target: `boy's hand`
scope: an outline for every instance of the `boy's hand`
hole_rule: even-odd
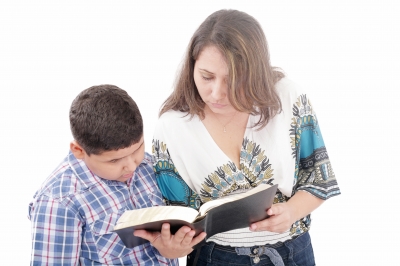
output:
[[[200,242],[205,238],[206,234],[205,232],[200,233],[197,237],[193,238],[196,232],[190,228],[186,226],[181,227],[174,236],[170,232],[170,225],[167,223],[163,223],[161,232],[151,232],[144,230],[135,230],[134,235],[145,239],[150,241],[153,246],[159,251],[161,255],[167,258],[177,258],[185,256],[193,250],[192,247]]]

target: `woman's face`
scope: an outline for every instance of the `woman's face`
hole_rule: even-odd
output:
[[[236,111],[231,104],[228,98],[228,88],[227,84],[228,74],[228,68],[224,58],[217,48],[213,46],[208,46],[201,51],[195,63],[194,70],[194,80],[201,98],[210,109],[215,113],[227,115],[237,112]]]

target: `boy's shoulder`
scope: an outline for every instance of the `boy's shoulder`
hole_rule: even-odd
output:
[[[155,179],[154,172],[154,163],[153,156],[146,152],[145,153],[144,158],[143,160],[138,167],[136,171],[137,172],[139,171],[149,177]],[[137,178],[137,175],[135,175],[134,178]]]
[[[43,183],[40,189],[35,193],[34,198],[45,196],[55,200],[59,200],[79,194],[93,186],[98,185],[98,179],[93,175],[91,173],[84,162],[75,158],[72,153],[70,153],[48,177]],[[143,160],[139,166],[140,170],[148,176],[154,176],[153,159],[149,153],[146,152]]]
[[[55,200],[64,198],[71,195],[80,193],[82,191],[87,189],[93,182],[85,172],[88,173],[87,168],[84,162],[80,162],[75,158],[71,152],[64,159],[42,184],[39,190],[35,193],[34,198],[38,198],[44,196],[48,197]]]
[[[152,167],[153,163],[153,159],[152,155],[151,155],[147,152],[145,152],[145,155],[143,160],[141,164],[148,165]]]

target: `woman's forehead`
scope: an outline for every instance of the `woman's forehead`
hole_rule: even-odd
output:
[[[225,58],[218,48],[214,46],[206,46],[200,53],[196,61],[196,66],[197,68],[210,73],[222,75],[227,76],[228,74],[228,67]]]

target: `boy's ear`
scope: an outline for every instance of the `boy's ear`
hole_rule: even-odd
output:
[[[85,152],[83,148],[74,140],[70,142],[70,149],[73,154],[74,154],[75,158],[79,159],[83,159],[85,154]]]

